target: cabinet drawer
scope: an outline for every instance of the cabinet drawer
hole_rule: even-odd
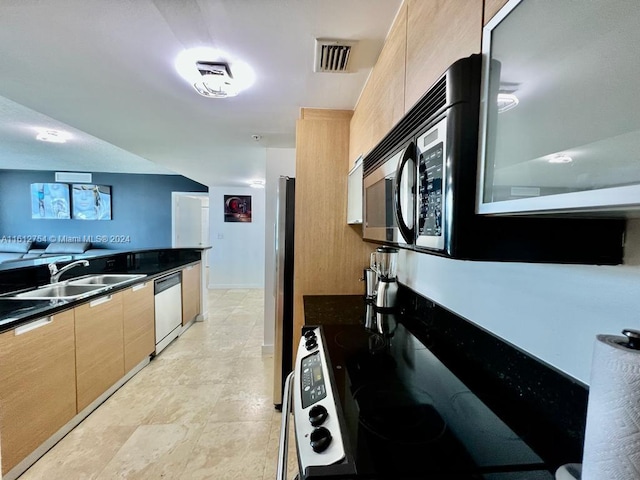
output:
[[[8,472],[77,414],[76,405],[74,315],[72,309],[50,317],[46,317],[0,335],[0,442],[2,449],[2,473]]]

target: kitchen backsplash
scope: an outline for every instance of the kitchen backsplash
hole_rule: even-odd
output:
[[[402,286],[400,290],[399,302],[402,306],[403,318],[414,334],[488,406],[495,412],[519,435],[524,438],[550,464],[555,466],[581,461],[585,427],[588,389],[585,385],[528,354],[406,287]]]

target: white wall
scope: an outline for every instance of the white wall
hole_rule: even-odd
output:
[[[640,220],[629,221],[625,251],[625,264],[618,266],[603,266],[460,261],[402,250],[399,260],[399,280],[414,290],[585,383],[589,383],[592,352],[596,333],[619,334],[623,328],[640,328],[640,316],[637,309],[640,304]]]
[[[211,233],[210,238],[212,248],[209,255],[209,288],[215,289],[238,288],[264,288],[264,240],[265,218],[265,190],[246,187],[211,187],[209,191],[209,205]],[[252,222],[247,223],[224,222],[224,195],[252,195]]]
[[[266,201],[265,230],[264,234],[265,240],[265,276],[264,283],[265,287],[264,296],[264,329],[263,352],[268,353],[272,352],[274,343],[275,297],[274,293],[275,273],[275,233],[276,205],[278,178],[282,176],[295,177],[295,149],[277,149],[267,149],[265,197]]]

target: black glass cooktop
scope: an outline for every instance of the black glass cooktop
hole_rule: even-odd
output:
[[[530,447],[523,436],[516,434],[450,371],[393,315],[376,313],[369,309],[364,325],[324,325],[323,330],[343,414],[349,451],[349,461],[353,461],[359,478],[404,480],[421,479],[552,480],[552,476],[544,462]]]

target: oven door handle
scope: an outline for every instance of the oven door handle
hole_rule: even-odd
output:
[[[287,471],[288,451],[289,421],[290,419],[292,392],[294,372],[291,372],[287,377],[285,383],[283,396],[281,429],[280,433],[279,448],[277,471],[276,480],[286,480]]]
[[[415,186],[408,192],[403,192],[411,199],[413,199],[413,205],[409,205],[409,212],[403,212],[402,207],[402,181],[403,173],[411,160],[415,166],[416,151],[415,144],[412,141],[406,148],[396,170],[395,187],[394,198],[395,196],[395,215],[397,224],[401,234],[405,241],[409,244],[415,243],[415,212],[415,191],[414,193]],[[414,217],[409,219],[410,227],[405,220],[405,213]],[[408,174],[415,176],[415,172],[413,169]]]

